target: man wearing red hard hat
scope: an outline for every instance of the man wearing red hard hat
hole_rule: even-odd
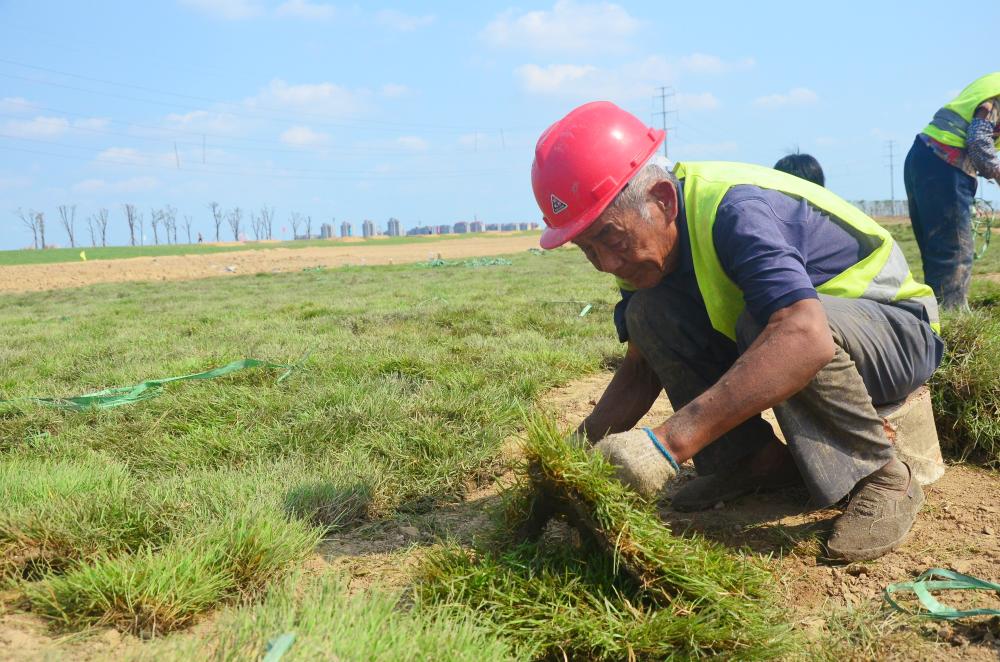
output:
[[[769,168],[726,162],[682,162],[670,173],[654,157],[665,135],[610,102],[581,105],[544,132],[537,143],[531,181],[547,227],[540,242],[547,250],[573,241],[598,270],[616,275],[623,297],[614,315],[620,338],[628,344],[624,361],[580,430],[617,468],[618,477],[641,493],[653,497],[676,475],[680,463],[693,458],[699,477],[681,487],[671,503],[678,510],[700,510],[754,491],[804,482],[816,507],[826,507],[852,495],[827,544],[831,556],[849,560],[875,559],[900,543],[910,529],[925,496],[907,464],[898,458],[874,406],[903,400],[927,380],[939,364],[943,350],[933,292],[912,278],[904,256],[885,229],[825,188]],[[676,413],[656,428],[632,429],[664,388]],[[788,444],[782,444],[759,414],[772,406]]]

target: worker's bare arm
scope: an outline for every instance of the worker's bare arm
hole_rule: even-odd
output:
[[[783,401],[803,388],[833,357],[834,345],[824,309],[817,299],[805,299],[775,312],[760,335],[718,382],[654,430],[672,452],[678,462],[685,461],[720,436],[754,415]]]
[[[634,343],[629,343],[624,360],[592,412],[578,428],[578,432],[585,435],[592,442],[596,442],[608,433],[615,433],[631,429],[649,410],[662,389],[659,379]]]

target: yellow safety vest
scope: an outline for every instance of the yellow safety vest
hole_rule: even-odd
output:
[[[976,108],[985,101],[1000,96],[1000,71],[986,75],[976,80],[968,86],[954,99],[936,112],[931,122],[922,132],[941,143],[958,148],[966,148],[966,133]],[[1000,150],[1000,137],[995,142],[995,146]]]
[[[735,339],[736,320],[745,308],[743,293],[725,272],[718,258],[713,237],[713,228],[719,204],[730,188],[737,185],[751,185],[784,193],[798,199],[804,199],[821,211],[834,223],[845,229],[867,249],[866,257],[818,287],[817,292],[844,298],[862,298],[887,303],[911,299],[923,305],[934,331],[940,331],[937,303],[930,287],[914,280],[901,250],[887,231],[864,213],[825,188],[791,175],[756,165],[727,162],[684,162],[676,164],[675,175],[684,182],[683,197],[696,279],[713,327],[731,339]],[[621,280],[618,285],[624,289],[636,289]]]

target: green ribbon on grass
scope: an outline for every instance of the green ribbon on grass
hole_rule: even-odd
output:
[[[283,381],[306,359],[308,352],[295,364],[278,364],[251,358],[234,361],[224,366],[193,374],[156,379],[147,380],[133,386],[115,387],[73,397],[59,398],[44,398],[30,397],[7,400],[0,400],[0,404],[28,401],[52,407],[77,411],[92,409],[107,409],[138,402],[158,396],[162,391],[164,385],[175,381],[213,379],[242,369],[261,367],[280,369],[284,370],[277,380],[278,384]]]
[[[994,591],[1000,595],[1000,584],[994,583],[946,569],[934,568],[922,572],[915,581],[890,584],[884,591],[884,598],[894,609],[906,613],[912,613],[899,605],[893,598],[891,594],[906,591],[914,593],[926,611],[919,614],[933,618],[950,620],[969,616],[990,615],[1000,615],[1000,609],[983,608],[964,610],[958,610],[943,604],[932,595],[930,591],[945,590],[977,590]]]

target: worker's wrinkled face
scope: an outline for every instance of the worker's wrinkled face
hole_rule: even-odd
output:
[[[668,273],[676,267],[678,254],[676,218],[677,210],[677,190],[670,181],[661,181],[652,187],[645,203],[648,219],[637,209],[619,212],[608,209],[586,230],[573,240],[583,251],[592,264],[600,271],[613,274],[640,289],[654,287]]]

